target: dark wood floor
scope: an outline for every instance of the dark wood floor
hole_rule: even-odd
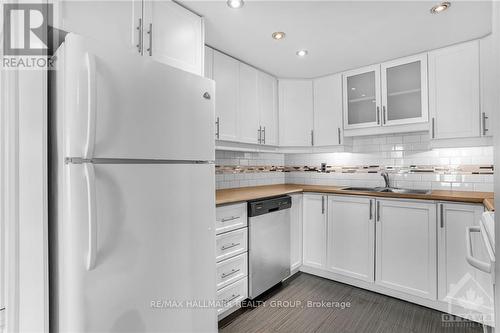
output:
[[[467,322],[447,328],[441,319],[441,312],[393,298],[322,278],[303,273],[299,273],[277,288],[262,297],[260,301],[265,301],[265,305],[245,308],[219,322],[219,332],[225,333],[234,332],[242,333],[259,332],[338,332],[354,333],[367,332],[373,333],[380,332],[404,333],[409,332],[482,332],[482,328],[479,324]],[[307,301],[319,301],[350,302],[350,308],[330,307],[311,308],[307,306]],[[279,301],[300,302],[294,303],[297,307],[286,307],[285,302],[279,307]]]

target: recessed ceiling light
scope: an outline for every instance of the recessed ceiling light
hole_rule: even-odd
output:
[[[304,56],[308,55],[308,51],[306,50],[300,50],[296,52],[296,55],[300,57],[306,57]]]
[[[244,3],[244,1],[242,0],[228,0],[227,3],[227,5],[231,8],[235,9],[239,9],[239,8],[243,7]]]
[[[280,40],[284,38],[285,38],[286,34],[283,32],[275,32],[272,34],[272,38],[276,40]]]
[[[442,12],[448,9],[451,5],[451,3],[449,2],[441,2],[440,4],[433,6],[430,10],[431,13],[433,14],[437,14]]]

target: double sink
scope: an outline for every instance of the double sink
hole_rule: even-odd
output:
[[[408,189],[401,188],[385,187],[377,187],[373,188],[369,187],[347,187],[342,190],[351,191],[369,192],[386,193],[408,194],[422,194],[420,195],[430,194],[431,192],[430,190]]]

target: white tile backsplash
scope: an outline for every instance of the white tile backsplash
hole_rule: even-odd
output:
[[[349,152],[315,153],[300,154],[256,153],[229,151],[216,151],[216,165],[262,166],[308,166],[317,167],[324,163],[333,166],[351,166],[368,165],[391,166],[430,165],[448,166],[469,165],[493,165],[493,147],[489,146],[484,147],[442,148],[431,149],[428,132],[386,135],[353,138]],[[291,183],[348,186],[383,186],[383,179],[378,173],[328,173],[306,172],[253,172],[249,173],[216,174],[216,185],[218,189],[226,188],[274,184]],[[390,178],[393,185],[399,187],[423,189],[439,189],[469,191],[493,191],[493,175],[469,174],[446,174],[426,173],[418,174],[411,173],[407,174],[390,174]]]

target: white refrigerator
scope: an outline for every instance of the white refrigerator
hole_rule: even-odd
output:
[[[51,332],[215,332],[217,328],[215,301],[215,252],[214,115],[214,82],[108,45],[68,33],[55,55],[55,68],[50,75],[49,123],[50,183],[50,290]]]

